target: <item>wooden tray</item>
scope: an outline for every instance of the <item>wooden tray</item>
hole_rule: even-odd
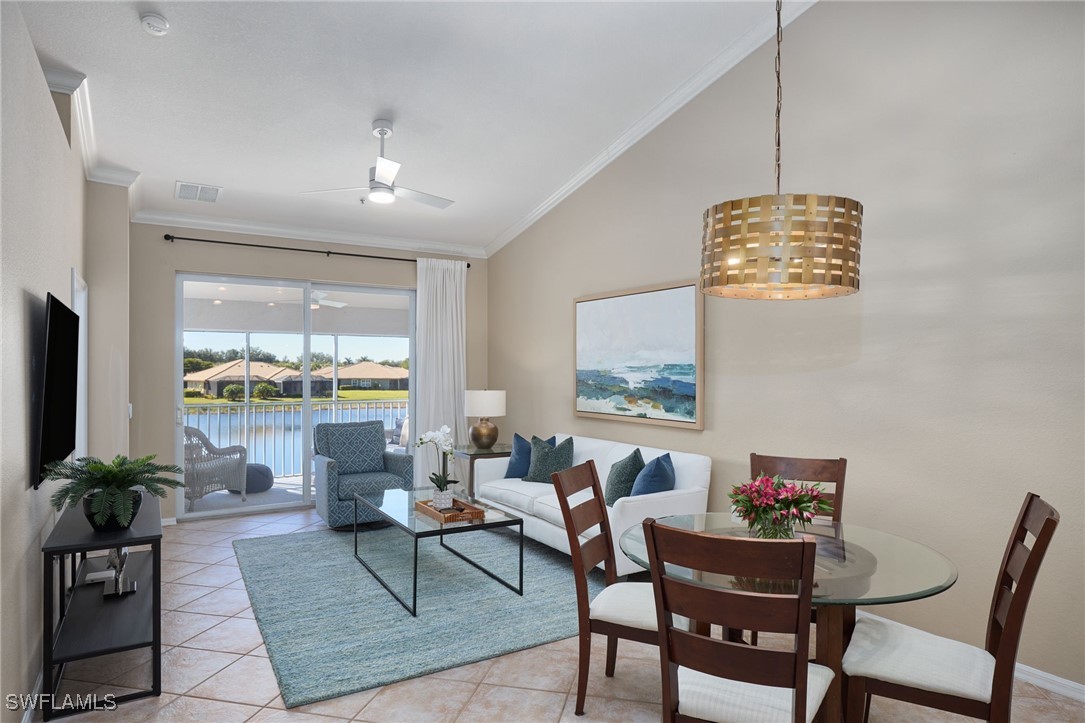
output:
[[[431,500],[415,500],[415,507],[417,511],[443,523],[460,522],[485,519],[485,510],[460,499],[454,499],[454,505],[464,508],[462,512],[449,512],[443,513],[433,507]]]

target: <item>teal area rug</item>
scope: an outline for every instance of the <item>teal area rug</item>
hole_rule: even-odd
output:
[[[577,635],[577,607],[570,557],[528,539],[524,541],[524,594],[523,598],[440,547],[437,537],[419,540],[418,617],[413,617],[353,558],[353,534],[327,530],[239,540],[233,542],[240,568],[286,707],[294,707],[444,670]],[[361,554],[401,596],[410,601],[413,542],[403,531],[390,527],[360,532]],[[518,571],[518,543],[515,529],[497,529],[449,536],[447,543],[515,585]],[[603,587],[602,573],[592,573],[592,596]]]

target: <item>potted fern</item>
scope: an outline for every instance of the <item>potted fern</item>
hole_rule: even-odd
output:
[[[56,461],[45,466],[45,480],[69,480],[50,497],[55,510],[63,510],[66,505],[74,507],[81,499],[84,513],[95,531],[108,532],[127,529],[137,514],[142,501],[142,491],[134,488],[139,486],[152,495],[162,498],[166,496],[166,488],[177,488],[185,485],[179,480],[163,476],[163,473],[183,474],[183,470],[176,465],[164,465],[153,462],[155,454],[132,460],[123,455],[118,455],[108,464],[95,457],[84,457],[71,461]]]

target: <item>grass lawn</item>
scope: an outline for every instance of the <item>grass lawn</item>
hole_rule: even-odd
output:
[[[339,390],[338,395],[338,401],[383,401],[408,400],[409,392],[405,390],[372,390],[357,389],[353,390]],[[204,405],[229,404],[228,400],[217,398],[184,398],[185,405]],[[302,400],[298,398],[273,398],[265,400],[252,399],[251,404],[258,404],[267,403],[271,404],[294,403],[300,404]],[[313,402],[326,402],[331,401],[331,397],[314,397]]]

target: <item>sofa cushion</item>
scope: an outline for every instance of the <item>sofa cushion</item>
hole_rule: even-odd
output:
[[[675,485],[675,475],[673,463],[668,452],[647,463],[643,469],[637,474],[630,496],[634,496],[672,490]]]
[[[383,456],[386,446],[383,423],[378,421],[359,423],[339,423],[317,424],[315,431],[317,453],[336,460],[339,475],[382,471],[384,467]]]
[[[551,489],[551,493],[547,495],[538,497],[534,501],[534,506],[532,512],[533,516],[537,517],[556,526],[564,528],[564,520],[556,493],[552,492],[554,486],[550,485]]]
[[[612,465],[606,480],[605,495],[605,501],[608,506],[612,506],[620,498],[630,495],[638,475],[645,466],[641,451],[637,448],[627,456]]]
[[[552,448],[546,441],[534,436],[531,443],[532,448],[530,464],[528,473],[523,477],[524,481],[544,483],[551,483],[551,475],[571,467],[573,463],[573,453],[574,447],[572,438],[566,439]]]
[[[404,484],[404,478],[384,471],[349,474],[345,475],[341,474],[338,477],[339,488],[338,493],[340,500],[353,500],[353,494],[370,494],[389,489],[400,489]]]
[[[476,494],[480,498],[493,501],[529,515],[533,514],[536,500],[541,497],[548,496],[554,497],[554,489],[552,484],[529,482],[518,479],[503,479],[482,484]],[[561,519],[559,510],[557,519]]]
[[[531,443],[519,434],[514,434],[511,453],[505,478],[523,478],[528,474],[531,460]],[[544,441],[551,447],[556,446],[556,438],[552,436]]]

